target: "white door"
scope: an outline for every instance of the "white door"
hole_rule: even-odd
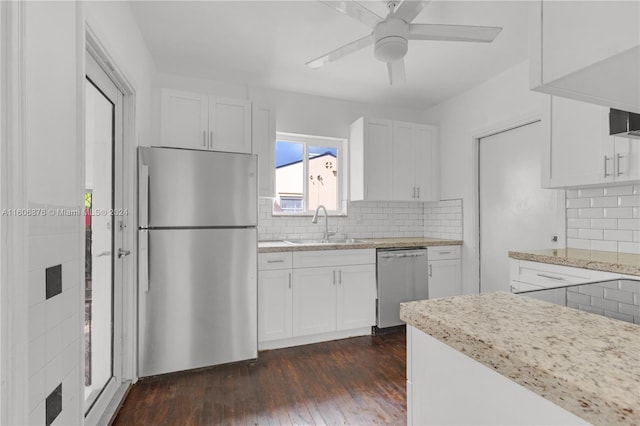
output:
[[[461,266],[460,259],[449,260],[430,261],[428,275],[428,293],[429,299],[439,298],[453,296],[461,294]]]
[[[165,89],[161,90],[161,145],[170,147],[207,150],[211,142],[208,125],[208,96],[200,94]]]
[[[508,251],[523,249],[545,249],[564,246],[564,223],[565,219],[564,190],[541,189],[541,156],[543,139],[541,133],[541,126],[538,122],[480,139],[479,148],[480,291],[484,292],[501,290],[509,291],[509,274]],[[554,236],[558,236],[558,242],[551,242]]]
[[[95,407],[101,412],[111,399],[122,380],[121,367],[123,268],[123,259],[118,254],[123,245],[123,229],[120,225],[125,216],[123,190],[123,94],[91,56],[87,53],[85,89],[85,216],[85,309],[84,328],[85,350],[84,401],[85,415]]]
[[[258,281],[258,340],[261,342],[291,337],[292,333],[292,271],[289,269],[280,270],[260,271]]]
[[[338,269],[337,302],[337,330],[345,330],[375,325],[376,278],[376,268],[374,264],[364,265],[343,266]]]
[[[252,153],[251,136],[251,103],[248,101],[222,98],[218,97],[209,97],[209,113],[210,149],[216,151],[244,153]]]
[[[336,327],[336,298],[337,272],[335,268],[320,267],[316,268],[302,268],[293,270],[293,336],[300,336],[335,331]]]
[[[417,193],[415,182],[414,165],[415,161],[414,146],[414,125],[410,123],[398,122],[393,122],[393,132],[392,155],[393,163],[392,167],[393,173],[392,181],[393,179],[392,199],[400,201],[412,201],[416,199]]]
[[[391,174],[392,166],[392,148],[391,150],[392,131],[391,122],[387,120],[369,119],[365,119],[364,124],[364,177],[365,189],[364,200],[389,200],[392,194]]]

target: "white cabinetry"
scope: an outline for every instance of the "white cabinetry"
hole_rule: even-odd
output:
[[[161,89],[161,146],[242,153],[251,153],[251,102],[167,89]]]
[[[258,341],[267,341],[288,338],[292,336],[292,256],[291,252],[280,252],[259,254],[258,291]]]
[[[275,197],[275,148],[276,134],[275,107],[272,105],[266,105],[255,103],[252,104],[252,141],[253,153],[258,155],[258,171],[259,175],[258,184],[258,193],[260,197]]]
[[[545,106],[543,119],[545,139],[543,154],[542,186],[546,188],[557,188],[607,183],[636,181],[640,180],[640,139],[635,139],[609,135],[608,126],[609,109],[605,107],[555,96],[551,96]]]
[[[554,424],[559,425],[587,425],[588,423],[568,411],[502,375],[412,326],[407,326],[407,425],[459,425],[463,424],[508,425]]]
[[[461,271],[460,250],[460,246],[443,246],[439,247],[430,247],[427,249],[428,263],[428,297],[431,299],[459,295],[462,293],[461,282]]]
[[[620,109],[640,113],[640,24],[640,1],[566,1],[540,0],[532,3],[530,37],[530,85],[534,90]]]
[[[510,283],[512,292],[527,290],[533,290],[579,284],[591,282],[598,280],[616,279],[620,277],[620,274],[592,270],[567,266],[520,260],[516,259],[509,259],[510,269]]]
[[[259,304],[258,308],[259,326],[259,349],[283,347],[370,333],[370,327],[375,325],[376,272],[375,259],[375,250],[369,249],[349,250],[306,251],[278,253],[267,253],[259,255]]]
[[[439,179],[437,133],[437,128],[433,126],[362,117],[351,124],[350,141],[350,184],[352,200],[369,200],[432,201],[438,199]]]
[[[401,122],[393,122],[393,139],[392,144],[393,174],[392,178],[393,186],[392,195],[393,200],[404,201],[430,201],[438,199],[437,175],[438,177],[437,148],[437,129],[432,126]]]

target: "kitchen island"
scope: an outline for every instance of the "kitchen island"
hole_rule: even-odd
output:
[[[401,318],[408,323],[407,334],[408,423],[413,424],[555,424],[640,425],[640,326],[508,293],[495,292],[405,303],[401,305]]]

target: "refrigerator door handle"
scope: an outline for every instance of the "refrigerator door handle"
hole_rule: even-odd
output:
[[[150,288],[150,270],[149,265],[150,257],[149,242],[150,238],[148,229],[143,229],[139,231],[139,237],[138,276],[141,289],[145,292],[149,292]]]
[[[147,228],[149,224],[149,192],[150,188],[149,171],[149,166],[146,158],[148,155],[145,150],[141,148],[139,159],[139,172],[138,177],[139,181],[138,190],[138,196],[139,228]]]

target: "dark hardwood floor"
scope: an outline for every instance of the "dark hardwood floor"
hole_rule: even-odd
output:
[[[142,379],[132,388],[114,421],[114,425],[170,425],[235,424],[259,425],[276,424],[406,424],[406,348],[404,331],[391,334],[359,337],[290,348],[260,352],[257,360]]]

